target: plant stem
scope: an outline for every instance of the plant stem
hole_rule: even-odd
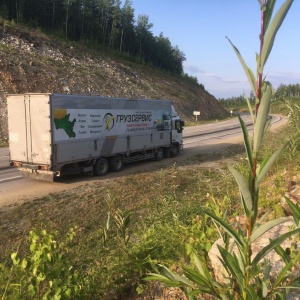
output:
[[[257,70],[258,74],[256,95],[257,99],[255,109],[255,118],[254,122],[256,122],[258,112],[261,101],[262,93],[263,71],[261,61],[261,56],[264,42],[265,20],[265,9],[261,9],[261,22],[260,45],[260,53]],[[255,185],[256,181],[257,173],[257,150],[259,149],[254,149],[254,145],[252,142],[253,162],[251,173],[251,193],[252,197],[253,209],[258,206],[254,202],[259,200],[256,197]],[[254,214],[250,214],[247,221],[247,240],[249,241],[253,231],[254,222],[253,217]],[[247,260],[246,265],[251,267],[251,261],[252,247],[250,243],[246,247],[246,256]],[[246,271],[245,278],[245,286],[249,286],[250,275],[250,271]],[[266,0],[264,0],[262,5],[266,5]],[[255,132],[253,132],[253,141],[254,139]]]

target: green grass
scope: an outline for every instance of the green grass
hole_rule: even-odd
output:
[[[76,228],[76,237],[73,244],[67,251],[75,264],[82,268],[86,278],[90,278],[82,296],[91,299],[126,299],[125,295],[136,295],[136,286],[145,291],[150,287],[143,284],[142,279],[145,273],[150,270],[150,261],[157,261],[170,266],[179,266],[188,258],[185,251],[187,244],[194,248],[205,257],[207,251],[216,237],[211,221],[200,212],[205,207],[221,214],[228,208],[228,218],[234,220],[241,210],[238,189],[226,166],[227,161],[239,166],[240,171],[247,165],[242,145],[233,145],[225,149],[207,154],[199,155],[172,165],[165,159],[163,168],[119,177],[108,181],[101,180],[85,184],[73,190],[56,193],[16,206],[6,207],[0,211],[0,262],[7,268],[11,267],[10,252],[18,250],[21,257],[27,257],[29,247],[26,237],[31,229],[46,228],[48,232],[58,231],[57,242],[63,242],[70,228]],[[271,171],[270,178],[262,187],[261,198],[262,207],[266,209],[275,205],[277,215],[285,213],[280,207],[280,200],[287,190],[287,178],[281,174],[287,174],[287,154],[285,154]],[[269,136],[265,151],[271,151],[286,134],[288,129],[286,128],[277,133]],[[8,278],[7,274],[0,282],[0,296]],[[299,176],[299,164],[293,164],[293,176]],[[130,216],[130,222],[119,224],[116,220],[125,220],[128,212]],[[11,280],[12,284],[18,280],[18,273],[13,273]],[[126,235],[131,238],[125,242]],[[110,222],[106,222],[110,214]]]

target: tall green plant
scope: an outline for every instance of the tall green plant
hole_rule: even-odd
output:
[[[261,16],[260,51],[256,57],[257,65],[256,76],[246,64],[238,50],[228,38],[245,72],[255,96],[255,113],[250,109],[254,126],[252,139],[250,139],[248,131],[243,120],[239,118],[243,134],[248,161],[248,178],[246,178],[232,166],[228,167],[235,179],[240,191],[241,201],[246,221],[246,233],[240,226],[236,229],[223,219],[208,211],[204,211],[214,222],[224,240],[224,247],[218,246],[221,261],[226,273],[224,282],[218,282],[211,273],[207,266],[203,264],[196,254],[192,254],[193,267],[183,267],[184,276],[179,275],[172,272],[164,266],[157,266],[156,273],[151,273],[146,279],[151,280],[159,280],[170,286],[180,287],[189,299],[195,299],[198,294],[203,293],[208,294],[218,299],[281,299],[288,290],[300,287],[300,277],[292,278],[289,273],[300,262],[300,252],[291,258],[280,247],[281,243],[300,231],[300,207],[287,201],[294,215],[294,219],[297,227],[289,232],[273,240],[253,257],[252,255],[253,245],[256,240],[276,225],[286,222],[288,218],[277,219],[265,222],[267,215],[258,219],[259,195],[259,188],[271,167],[287,145],[282,146],[270,156],[259,159],[259,154],[265,133],[270,123],[268,115],[273,92],[271,83],[263,79],[263,70],[271,51],[277,33],[294,0],[286,0],[279,9],[273,19],[272,16],[276,0],[259,0]],[[277,278],[272,281],[270,277],[270,267],[263,266],[262,262],[266,255],[272,250],[276,251],[282,258],[286,266],[280,271]],[[246,99],[250,108],[250,100]],[[234,244],[236,250],[232,251]]]

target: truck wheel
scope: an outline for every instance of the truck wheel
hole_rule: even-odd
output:
[[[164,157],[169,158],[171,157],[171,150],[167,149],[165,149],[164,152]]]
[[[160,149],[157,149],[155,156],[155,160],[157,161],[161,161],[162,160],[164,156],[164,152],[162,148],[158,148]]]
[[[179,150],[178,146],[173,146],[171,152],[171,157],[176,157],[178,155],[179,151]]]
[[[94,175],[99,176],[103,176],[107,174],[109,169],[109,164],[107,160],[108,159],[102,158],[98,159],[97,159],[93,167],[93,171]]]
[[[113,172],[118,172],[122,170],[124,166],[124,161],[122,156],[121,155],[117,155],[115,156],[111,158],[110,158],[109,162],[110,170],[115,171]]]

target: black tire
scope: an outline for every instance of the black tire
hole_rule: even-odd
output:
[[[160,161],[162,160],[164,156],[164,152],[162,148],[158,148],[155,155],[155,159],[156,161]]]
[[[176,157],[178,155],[179,151],[179,147],[177,146],[173,146],[171,152],[171,157]]]
[[[171,156],[171,150],[169,149],[165,149],[164,152],[164,157],[166,158],[170,158]]]
[[[106,158],[99,158],[101,159],[97,159],[93,167],[93,174],[97,176],[103,176],[107,174],[109,169],[109,164]]]
[[[121,155],[117,155],[115,156],[111,158],[110,158],[109,162],[110,170],[115,171],[113,172],[118,172],[122,170],[124,166],[124,160],[122,156]]]

